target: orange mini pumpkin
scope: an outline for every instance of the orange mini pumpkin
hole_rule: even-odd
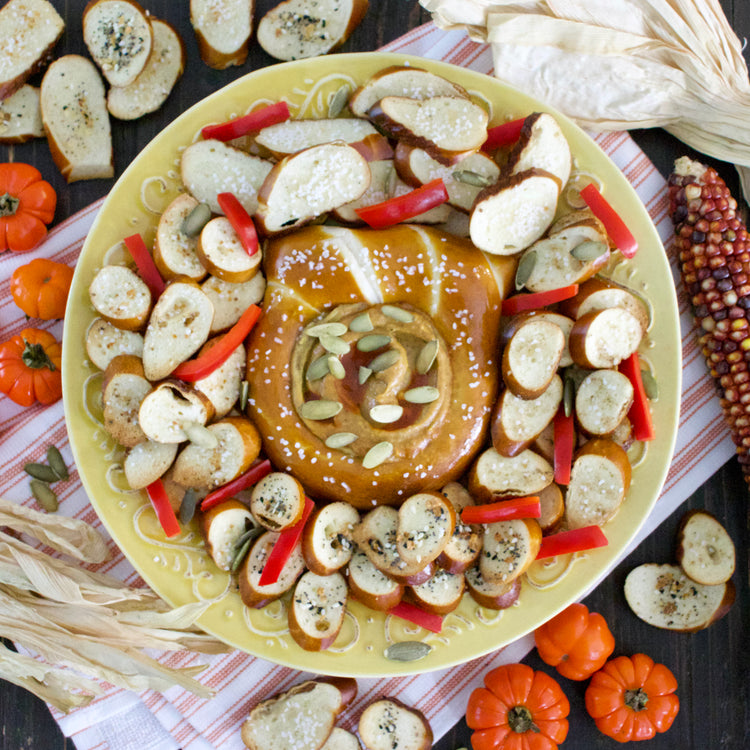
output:
[[[8,395],[10,399],[22,406],[31,406],[37,401],[45,405],[53,403],[62,397],[61,372],[61,345],[50,332],[34,328],[26,328],[19,334],[0,344],[0,391]]]
[[[49,183],[43,180],[40,171],[31,165],[20,163],[0,163],[0,251],[25,252],[32,250],[47,236],[47,224],[53,221],[57,200],[55,190]]]
[[[42,258],[38,258],[17,268],[11,276],[11,293],[15,303],[27,316],[44,320],[64,318],[67,300],[73,276],[73,269],[65,264]]]

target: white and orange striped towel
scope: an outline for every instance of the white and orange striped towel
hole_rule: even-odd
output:
[[[139,694],[112,688],[88,706],[65,716],[55,714],[64,733],[73,739],[77,750],[176,750],[243,749],[239,729],[252,702],[299,682],[302,674],[238,652],[212,657],[181,653],[163,657],[165,662],[173,666],[208,663],[200,681],[218,691],[214,700],[202,700],[176,687],[163,694],[147,691]],[[735,452],[692,331],[685,298],[680,300],[684,362],[682,408],[675,456],[662,495],[632,546],[645,537]],[[469,692],[480,683],[482,675],[491,667],[521,659],[534,644],[530,635],[501,651],[449,670],[396,679],[360,680],[358,701],[342,716],[342,725],[351,728],[363,704],[374,696],[391,695],[420,708],[429,719],[438,739],[463,715]],[[68,463],[72,463],[61,405],[22,409],[0,395],[0,496],[31,505],[24,462],[43,459],[49,442],[60,447]],[[15,267],[41,255],[74,265],[83,240],[100,204],[96,203],[55,228],[43,246],[30,255],[12,257],[8,252],[0,260],[0,318],[4,337],[19,333],[28,323],[11,300],[7,281]],[[609,133],[595,138],[635,187],[653,220],[666,247],[673,231],[668,217],[665,181],[626,133]],[[470,42],[462,32],[444,32],[427,23],[399,39],[384,49],[440,59],[486,73],[493,72],[490,48]],[[60,483],[61,512],[81,518],[101,528],[75,471],[68,482]],[[139,577],[117,549],[112,560],[102,570],[137,586]],[[60,322],[47,326],[60,338]]]

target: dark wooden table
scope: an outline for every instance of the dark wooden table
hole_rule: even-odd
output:
[[[671,730],[648,743],[649,750],[738,750],[750,748],[750,692],[747,685],[750,672],[750,594],[748,588],[748,492],[736,461],[732,460],[689,498],[683,507],[651,534],[586,600],[587,606],[605,616],[616,638],[616,655],[643,652],[672,669],[678,680],[681,710]],[[725,618],[707,630],[691,635],[660,631],[639,621],[627,607],[622,591],[625,575],[642,562],[670,562],[673,558],[675,531],[681,513],[689,508],[706,508],[723,521],[736,543],[738,563],[734,578],[738,592],[736,604]],[[187,0],[143,0],[143,5],[157,17],[168,20],[183,34],[187,52],[187,69],[164,107],[160,111],[131,123],[113,120],[116,174],[120,174],[141,148],[187,107],[247,72],[275,62],[256,46],[243,67],[214,72],[201,62],[189,21]],[[45,705],[26,691],[0,680],[0,750],[54,750],[74,748],[72,742],[63,737]],[[415,0],[372,0],[366,17],[342,51],[371,51],[431,19]],[[108,192],[114,180],[97,180],[66,185],[52,164],[46,142],[41,140],[14,147],[14,160],[34,163],[58,191],[57,223]],[[559,678],[571,704],[569,736],[563,746],[568,750],[611,749],[619,745],[601,734],[586,713],[583,700],[585,685]],[[691,151],[659,129],[634,132],[635,138],[663,175],[668,173],[675,157]],[[56,52],[87,54],[82,40],[81,15],[87,0],[51,0],[67,23],[65,34]],[[740,38],[750,37],[750,0],[721,0],[728,18]],[[470,746],[470,732],[462,721],[434,746],[439,750]],[[733,167],[712,161],[736,195],[739,188]],[[257,19],[278,0],[257,0]],[[525,662],[557,676],[532,653]],[[9,160],[8,148],[0,146],[0,161]]]

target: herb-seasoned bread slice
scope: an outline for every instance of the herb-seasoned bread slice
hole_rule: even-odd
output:
[[[241,66],[247,57],[253,22],[255,0],[190,0],[190,18],[195,34],[201,58],[205,64],[214,69],[222,70],[232,66]]]
[[[451,573],[439,567],[432,577],[423,583],[412,587],[408,590],[409,596],[420,608],[433,613],[443,615],[453,611],[460,604],[465,588],[465,578],[463,573]]]
[[[361,714],[358,727],[360,737],[368,750],[428,750],[432,747],[433,733],[425,716],[418,710],[407,706],[394,698],[383,698],[369,704]]]
[[[241,539],[246,532],[254,527],[254,522],[248,508],[238,500],[231,498],[219,504],[200,514],[200,524],[208,553],[221,570],[230,571],[239,548]]]
[[[347,579],[351,596],[373,610],[387,611],[393,608],[401,601],[404,591],[404,585],[387,576],[372,564],[369,558],[361,550],[356,550],[353,555],[347,567]]]
[[[129,331],[138,331],[145,325],[151,311],[152,297],[149,288],[136,272],[126,266],[112,265],[105,265],[97,271],[89,287],[89,294],[92,305],[101,317],[115,327]]]
[[[397,549],[400,556],[407,564],[426,565],[436,559],[441,553],[452,536],[456,521],[455,510],[445,496],[437,492],[422,492],[408,497],[399,508],[397,534]]]
[[[315,509],[304,529],[302,540],[302,552],[309,569],[320,575],[328,575],[342,568],[350,562],[354,549],[352,538],[354,528],[359,521],[359,511],[353,506],[341,500]]]
[[[117,327],[103,318],[99,317],[92,322],[87,331],[86,338],[86,348],[88,357],[97,368],[103,371],[115,356],[122,354],[131,354],[141,358],[143,350],[143,336],[137,332],[125,330]]]
[[[319,651],[327,649],[335,640],[343,624],[348,594],[346,579],[338,571],[324,577],[307,570],[297,581],[288,613],[289,631],[296,643],[306,651]]]
[[[456,482],[450,482],[440,490],[453,507],[456,517],[456,524],[452,535],[445,547],[437,559],[437,564],[448,572],[456,574],[465,572],[468,567],[472,565],[480,553],[482,541],[481,525],[470,525],[461,521],[461,513],[464,508],[475,504],[473,497],[462,485]]]
[[[145,378],[141,360],[137,357],[130,355],[120,355],[112,360],[105,371],[103,383],[102,399],[104,427],[117,442],[126,447],[131,447],[148,439],[138,420],[139,409],[144,399],[151,389],[151,383]]]
[[[485,524],[482,553],[479,558],[479,569],[484,580],[490,584],[507,585],[522,574],[535,560],[541,544],[542,536],[541,529],[536,519],[520,519]]]
[[[0,100],[0,143],[22,143],[35,138],[44,137],[45,133],[41,117],[40,98],[39,89],[28,84],[24,85],[4,100]]]

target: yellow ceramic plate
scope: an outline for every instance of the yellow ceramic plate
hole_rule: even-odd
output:
[[[671,459],[677,427],[681,373],[677,307],[671,274],[659,238],[639,198],[614,164],[582,131],[556,112],[574,153],[576,169],[599,180],[608,199],[626,220],[641,246],[635,260],[613,268],[611,274],[648,298],[654,322],[642,350],[659,383],[660,393],[653,405],[657,436],[637,462],[630,493],[618,515],[606,527],[609,547],[546,564],[536,563],[528,573],[518,604],[501,613],[479,608],[467,594],[458,610],[444,618],[443,632],[437,636],[351,602],[342,632],[331,650],[320,653],[304,652],[287,633],[284,604],[275,603],[259,611],[244,608],[227,575],[218,570],[205,553],[198,530],[192,525],[175,539],[166,540],[144,493],[127,491],[121,469],[123,453],[102,428],[96,404],[102,377],[86,359],[84,341],[87,328],[95,316],[86,292],[97,268],[107,260],[122,260],[121,238],[139,231],[151,243],[159,213],[180,190],[179,165],[180,151],[198,137],[201,126],[247,112],[258,103],[287,98],[294,116],[326,117],[331,96],[344,85],[353,88],[384,66],[408,63],[450,78],[491,107],[492,124],[548,108],[489,77],[441,63],[395,54],[339,55],[277,65],[247,75],[192,107],[162,132],[140,154],[112,189],[85,242],[73,281],[64,334],[64,401],[71,443],[81,477],[94,508],[121,549],[149,585],[173,606],[201,599],[214,602],[200,620],[201,627],[235,647],[276,662],[311,672],[360,676],[384,676],[444,668],[478,657],[524,635],[581,596],[613,566],[646,518],[659,493]],[[390,642],[406,639],[422,639],[435,647],[424,660],[404,663],[386,660],[384,650]]]

